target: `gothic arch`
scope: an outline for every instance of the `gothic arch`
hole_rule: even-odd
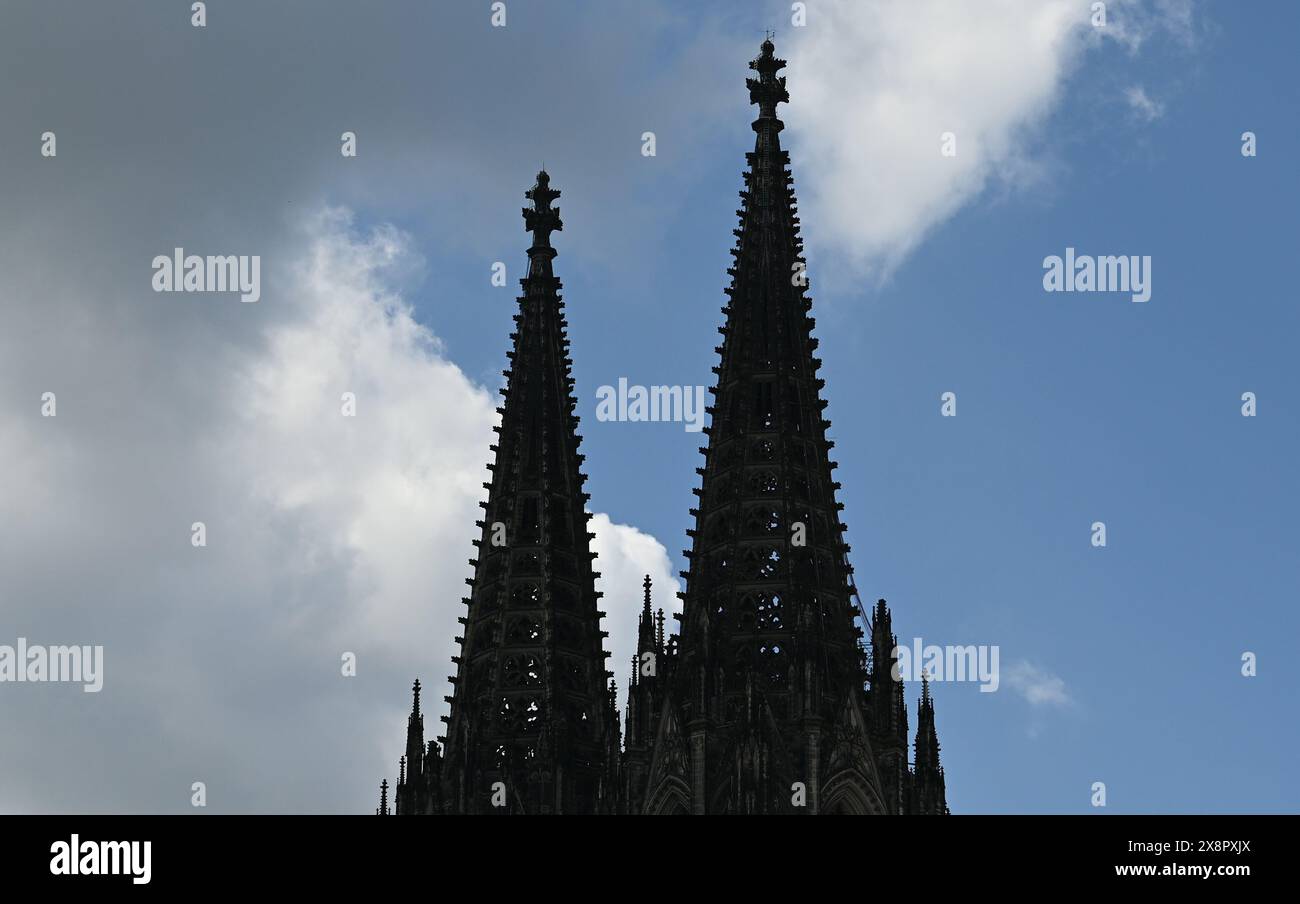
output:
[[[675,776],[668,776],[662,780],[647,801],[643,811],[645,815],[687,815],[691,814],[690,801],[690,790],[685,781]]]
[[[886,812],[884,804],[879,795],[871,785],[856,769],[845,769],[835,775],[823,785],[820,797],[820,812],[827,815],[882,815]]]

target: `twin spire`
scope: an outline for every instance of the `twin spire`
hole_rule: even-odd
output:
[[[432,743],[424,754],[417,685],[406,758],[407,779],[398,790],[399,812],[500,813],[601,813],[611,738],[616,752],[618,731],[609,694],[593,559],[578,423],[561,282],[553,273],[552,233],[562,230],[557,191],[543,169],[526,195],[533,205],[522,209],[525,228],[533,235],[514,322],[493,452],[477,547],[459,644],[442,752]]]
[[[758,111],[745,181],[716,383],[696,509],[679,632],[665,639],[663,610],[652,610],[652,581],[646,575],[624,728],[620,728],[606,657],[594,563],[565,317],[551,236],[564,228],[548,172],[540,170],[522,213],[531,241],[515,324],[484,510],[459,644],[445,737],[425,746],[419,682],[415,681],[406,755],[399,761],[396,813],[511,813],[790,812],[791,782],[809,783],[810,812],[946,812],[931,692],[923,681],[914,771],[907,761],[907,709],[901,684],[889,674],[893,636],[883,599],[871,619],[871,669],[862,643],[834,471],[806,281],[791,278],[804,264],[788,154],[781,147],[778,106],[790,99],[770,34],[749,66],[748,92]],[[382,784],[380,812],[388,813],[387,782]]]

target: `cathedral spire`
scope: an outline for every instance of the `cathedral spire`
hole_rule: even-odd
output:
[[[922,674],[922,693],[918,702],[917,731],[915,741],[915,766],[918,772],[924,769],[937,769],[939,765],[939,746],[934,719],[934,707],[927,676]]]
[[[405,753],[399,760],[399,778],[394,794],[394,808],[396,815],[416,815],[435,812],[437,808],[438,792],[436,781],[438,766],[436,745],[431,742],[426,749],[424,738],[424,726],[420,703],[421,683],[417,678],[412,685],[412,708],[408,720],[407,737]]]
[[[895,672],[897,639],[892,629],[892,618],[885,599],[879,599],[871,615],[870,676],[870,708],[872,728],[872,743],[877,757],[883,792],[889,812],[899,813],[905,810],[907,787],[910,777],[908,770],[908,718],[903,679]]]
[[[420,774],[423,769],[424,735],[423,717],[420,711],[420,681],[416,679],[413,685],[413,700],[412,711],[408,719],[407,741],[405,759],[412,776]]]
[[[751,103],[757,105],[754,151],[748,154],[726,307],[710,423],[690,549],[673,692],[680,723],[692,734],[687,749],[705,761],[692,766],[691,801],[676,804],[695,812],[777,812],[792,810],[790,788],[794,781],[809,786],[812,813],[825,806],[858,812],[886,810],[870,760],[852,752],[869,748],[863,663],[836,494],[819,369],[788,153],[781,149],[778,105],[790,99],[770,37],[749,66],[758,76],[746,80]],[[821,799],[823,731],[847,738],[837,783],[827,786],[829,799]]]
[[[554,276],[551,234],[563,228],[549,176],[543,169],[526,195],[532,204],[522,210],[526,228],[532,235],[506,378],[487,492],[468,598],[450,704],[442,769],[445,807],[452,813],[595,813],[613,806],[604,799],[610,730],[602,632],[586,505],[571,365],[560,280]],[[506,806],[494,805],[492,787],[499,782],[508,790]]]
[[[651,596],[652,582],[648,573],[643,580],[643,589],[644,593],[643,604],[638,626],[638,657],[655,646],[655,621],[651,606]]]
[[[914,780],[913,811],[922,814],[943,815],[948,813],[943,769],[940,763],[940,747],[936,730],[934,705],[927,676],[922,674],[922,692],[918,704],[917,727],[914,751]]]
[[[642,582],[643,599],[639,617],[636,654],[632,657],[626,709],[624,735],[626,742],[622,757],[622,775],[620,779],[620,812],[640,813],[652,745],[664,698],[663,687],[659,677],[664,657],[662,638],[663,611],[655,613],[652,607],[652,581],[647,573]]]

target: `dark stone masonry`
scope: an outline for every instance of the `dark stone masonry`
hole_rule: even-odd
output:
[[[677,632],[668,635],[647,576],[622,726],[606,657],[588,520],[565,318],[549,235],[562,227],[547,173],[539,173],[523,218],[533,237],[519,307],[488,491],[461,631],[444,738],[425,742],[418,680],[393,801],[395,814],[946,814],[947,808],[932,699],[923,680],[911,762],[903,682],[892,675],[894,636],[884,600],[865,612],[852,580],[822,394],[788,152],[781,150],[777,105],[790,100],[770,38],[750,65],[749,100],[759,108],[754,151],[748,155],[735,249],[704,455]],[[378,813],[390,813],[385,781]]]

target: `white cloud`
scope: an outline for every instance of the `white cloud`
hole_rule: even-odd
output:
[[[1028,662],[1022,661],[1012,665],[1005,673],[1004,678],[1007,684],[1023,696],[1033,706],[1065,706],[1073,702],[1066,690],[1065,683],[1063,679]]]
[[[682,611],[676,595],[680,588],[665,547],[656,539],[632,526],[613,523],[606,514],[597,514],[592,518],[591,529],[597,535],[592,546],[598,557],[596,566],[601,575],[597,585],[604,594],[600,608],[608,613],[604,628],[610,632],[608,668],[613,671],[618,684],[620,705],[626,705],[626,687],[636,646],[637,619],[643,604],[643,579],[648,574],[652,581],[652,611],[663,609],[665,614],[665,633],[673,633],[676,623],[671,614]]]
[[[1150,35],[1162,29],[1191,41],[1191,2],[1118,0],[1109,3],[1106,28],[1092,27],[1090,4],[1072,0],[990,0],[978,3],[954,3],[947,0],[825,0],[808,16],[808,26],[792,30],[790,84],[792,103],[785,114],[799,148],[800,193],[816,245],[856,273],[883,279],[927,234],[995,182],[1025,188],[1042,178],[1044,168],[1036,130],[1058,103],[1064,83],[1086,48],[1109,38],[1135,52]],[[956,135],[956,156],[941,156],[941,134]]]
[[[262,303],[246,306],[225,296],[174,298],[134,294],[135,303],[119,306],[92,292],[53,290],[57,314],[30,306],[14,309],[15,319],[76,316],[99,343],[63,342],[68,357],[58,362],[59,416],[18,418],[0,430],[0,457],[14,464],[11,509],[25,516],[0,523],[0,564],[6,565],[6,629],[40,643],[97,643],[105,646],[105,688],[94,696],[54,686],[7,688],[3,721],[22,730],[0,732],[0,811],[185,811],[192,781],[205,781],[212,811],[369,811],[379,778],[393,779],[403,745],[410,680],[418,675],[426,685],[427,736],[439,735],[451,662],[495,419],[496,394],[466,378],[403,300],[401,286],[421,269],[407,236],[389,226],[359,232],[343,210],[309,217],[297,239],[263,260],[271,269]],[[674,589],[664,546],[635,528],[598,515],[593,520],[617,676],[631,654],[642,574],[652,573],[663,595]],[[22,329],[0,336],[0,359],[21,350]],[[191,522],[206,522],[208,547],[190,546]],[[344,651],[357,654],[357,678],[339,673]],[[344,392],[356,393],[356,417],[341,413]],[[173,316],[174,340],[150,330]]]
[[[1130,107],[1139,118],[1145,121],[1150,122],[1160,118],[1163,114],[1164,108],[1163,104],[1149,97],[1144,88],[1140,85],[1127,88],[1125,92],[1125,99]]]
[[[418,268],[418,259],[404,234],[388,226],[357,235],[343,211],[319,213],[307,226],[311,244],[291,275],[301,315],[269,332],[264,353],[249,361],[234,392],[248,401],[229,439],[226,458],[246,472],[251,503],[310,524],[294,560],[309,567],[331,557],[347,561],[348,610],[334,633],[339,637],[370,637],[388,654],[421,655],[435,631],[445,634],[454,622],[453,606],[462,594],[437,594],[435,587],[454,587],[465,576],[484,481],[496,399],[443,357],[438,339],[416,321],[398,292],[403,276]],[[342,416],[343,393],[355,394],[355,417]]]

